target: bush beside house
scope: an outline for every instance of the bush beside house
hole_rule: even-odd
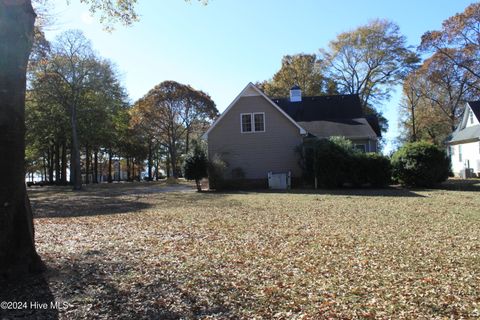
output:
[[[216,155],[209,161],[207,171],[208,171],[209,189],[220,190],[224,188],[224,176],[227,168],[227,164],[217,155]]]
[[[430,143],[426,142],[414,142],[406,144],[397,151],[392,157],[393,179],[403,185],[406,186],[431,187],[444,181],[450,176],[450,160],[445,151]]]
[[[391,175],[391,170],[390,161],[387,157],[374,153],[363,153],[355,149],[353,145],[349,140],[339,137],[335,137],[330,139],[314,139],[305,141],[303,145],[298,149],[301,155],[301,165],[304,171],[304,179],[306,183],[315,184],[315,176],[317,187],[331,188],[340,187],[349,184],[357,187],[366,186],[381,187],[389,184]]]
[[[327,139],[317,139],[305,140],[303,144],[297,148],[303,173],[304,185],[317,186],[321,188],[337,188],[345,186],[364,187],[385,187],[393,180],[405,186],[431,187],[446,180],[450,173],[450,161],[445,151],[428,142],[418,142],[406,144],[395,153],[390,161],[388,157],[375,153],[364,153],[357,150],[349,140],[339,137]],[[218,157],[214,157],[208,164],[208,172],[210,188],[218,190],[229,189],[267,188],[266,180],[256,181],[242,179],[242,168],[233,168],[232,177],[226,176],[228,164]]]
[[[357,152],[353,158],[352,172],[351,176],[353,180],[352,182],[354,186],[359,186],[367,184],[372,187],[383,187],[387,185],[391,182],[392,170],[390,160],[388,157],[375,153],[363,153]]]

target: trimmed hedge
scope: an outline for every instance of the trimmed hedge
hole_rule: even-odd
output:
[[[348,180],[351,162],[351,153],[348,148],[330,140],[321,140],[314,143],[313,162],[312,160],[314,177],[316,176],[318,184],[321,187],[329,188],[342,187],[344,183]]]
[[[341,187],[348,184],[358,187],[364,186],[381,187],[389,184],[391,180],[391,170],[390,161],[387,157],[374,153],[363,153],[355,149],[350,141],[344,138],[338,137],[327,139],[306,141],[298,150],[302,152],[301,165],[304,171],[304,179],[308,182],[312,183],[316,175],[318,186],[326,188],[332,188]]]
[[[450,171],[450,160],[445,151],[430,143],[421,141],[406,144],[392,155],[393,178],[401,184],[407,186],[431,187],[444,181],[449,177]]]
[[[392,170],[390,160],[389,158],[377,153],[362,153],[358,152],[354,154],[353,160],[356,164],[353,167],[352,177],[354,178],[354,185],[360,186],[361,185],[367,184],[373,187],[383,187],[388,185],[391,181]]]

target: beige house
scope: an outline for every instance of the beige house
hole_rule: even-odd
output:
[[[278,99],[270,98],[250,82],[207,131],[204,136],[208,143],[208,158],[219,157],[227,164],[224,179],[241,179],[250,181],[258,186],[265,186],[269,172],[277,173],[290,172],[293,179],[301,177],[302,173],[299,163],[299,158],[295,150],[306,137],[328,138],[334,136],[343,136],[351,140],[356,147],[366,152],[377,152],[377,140],[380,134],[377,118],[366,118],[363,114],[359,98],[355,95],[344,95],[309,97],[302,97],[301,90],[297,85],[290,90],[290,99]]]

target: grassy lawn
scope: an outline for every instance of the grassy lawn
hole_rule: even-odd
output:
[[[31,191],[32,202],[39,216],[35,220],[38,251],[48,266],[43,287],[56,301],[68,303],[68,307],[58,313],[60,318],[178,319],[277,318],[281,319],[364,318],[425,319],[474,318],[480,315],[480,185],[471,185],[465,189],[452,181],[442,190],[407,190],[403,189],[273,193],[232,193],[160,192],[165,186],[157,184],[117,185],[113,188],[91,188],[77,196],[67,189],[49,188]]]

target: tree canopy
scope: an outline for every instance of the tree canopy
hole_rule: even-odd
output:
[[[327,79],[324,77],[321,62],[315,54],[305,54],[286,55],[282,59],[280,70],[275,73],[272,79],[259,83],[258,85],[268,96],[275,97],[288,97],[290,88],[296,85],[300,86],[304,95],[309,96],[315,96],[324,94],[326,90]]]
[[[480,52],[480,31],[478,27],[480,20],[480,4],[476,3],[467,7],[464,12],[455,15],[445,20],[440,31],[429,31],[422,36],[420,48],[421,52],[431,54],[417,69],[413,69],[406,78],[403,85],[402,116],[402,138],[407,141],[426,140],[441,145],[458,124],[464,112],[466,101],[478,99],[480,84],[480,66],[478,57]]]
[[[156,139],[157,142],[168,150],[169,162],[171,166],[172,173],[176,178],[179,174],[179,165],[180,155],[188,153],[189,149],[190,140],[196,128],[200,128],[201,132],[218,114],[215,104],[211,99],[209,95],[201,91],[193,89],[191,86],[178,83],[174,81],[164,81],[152,89],[142,98],[135,103],[132,113],[133,125],[137,127],[142,127],[143,132],[151,139]]]
[[[456,66],[463,69],[477,80],[469,84],[478,89],[480,84],[480,62],[478,58],[480,55],[480,3],[477,2],[470,5],[462,12],[455,15],[447,19],[443,22],[441,30],[433,31],[428,31],[422,35],[420,49],[424,51],[435,52],[443,56]]]
[[[416,54],[406,46],[406,37],[401,34],[398,25],[388,20],[374,20],[369,23],[350,31],[339,34],[336,39],[330,42],[328,50],[320,50],[328,70],[328,75],[336,82],[341,93],[359,94],[363,107],[374,108],[389,98],[394,85],[404,76],[408,67],[419,60]]]

